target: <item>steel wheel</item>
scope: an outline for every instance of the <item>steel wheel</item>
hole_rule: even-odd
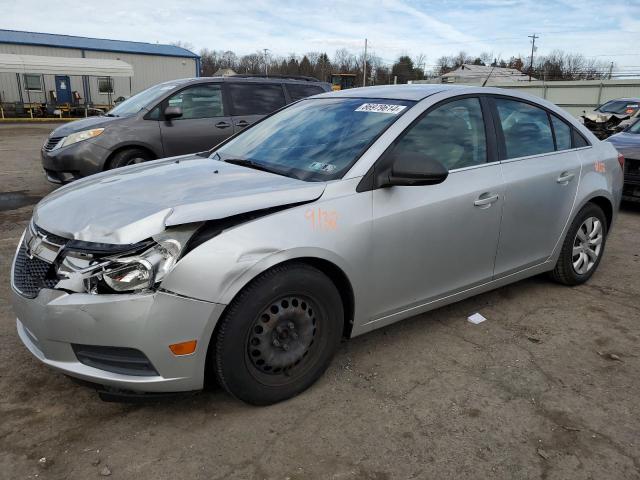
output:
[[[254,377],[265,384],[278,384],[303,371],[306,363],[305,359],[313,350],[314,341],[318,332],[319,325],[318,318],[321,314],[315,303],[311,298],[300,295],[283,297],[267,306],[254,321],[248,336],[246,354]]]
[[[213,357],[215,372],[218,381],[229,393],[246,402],[257,405],[267,405],[290,398],[311,386],[325,371],[337,349],[344,327],[344,312],[341,297],[334,283],[322,272],[307,264],[292,262],[276,266],[262,273],[241,290],[229,305],[224,315],[217,326]]]
[[[588,217],[579,228],[574,239],[572,254],[572,262],[574,271],[579,275],[583,275],[590,271],[596,263],[602,250],[603,234],[602,222],[597,217]]]

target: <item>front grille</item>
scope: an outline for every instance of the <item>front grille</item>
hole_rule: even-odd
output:
[[[28,298],[35,298],[42,288],[54,288],[58,281],[53,275],[50,275],[51,264],[48,263],[36,257],[30,258],[27,254],[25,244],[22,243],[16,255],[14,265],[13,282],[16,289],[24,296]]]
[[[49,137],[47,141],[44,146],[45,151],[50,151],[54,149],[60,142],[64,137]]]
[[[132,348],[71,344],[76,356],[80,362],[88,366],[115,373],[127,375],[140,376],[156,376],[158,373],[146,355],[140,351]]]

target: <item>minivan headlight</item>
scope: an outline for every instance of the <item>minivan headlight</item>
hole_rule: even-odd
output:
[[[96,128],[79,132],[73,133],[65,137],[61,142],[60,147],[68,146],[75,143],[97,137],[103,133],[104,128]]]

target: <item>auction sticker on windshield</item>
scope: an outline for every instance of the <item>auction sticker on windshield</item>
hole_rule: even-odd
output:
[[[355,111],[363,112],[367,112],[384,113],[397,115],[407,107],[403,105],[386,104],[366,103],[359,106]]]

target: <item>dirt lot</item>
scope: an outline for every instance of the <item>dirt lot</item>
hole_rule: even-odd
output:
[[[103,404],[94,392],[43,366],[28,353],[16,336],[14,315],[9,304],[9,270],[14,249],[35,202],[52,189],[42,177],[38,150],[51,126],[2,126],[0,133],[0,333],[0,478],[89,479],[110,472],[114,479],[204,478],[209,479],[351,479],[468,478],[621,479],[640,478],[640,241],[640,208],[624,206],[599,269],[587,286],[565,288],[538,277],[426,314],[344,343],[330,369],[320,382],[298,398],[267,408],[253,408],[233,400],[220,390],[151,405]],[[477,310],[489,319],[481,325],[471,325],[465,318]]]

